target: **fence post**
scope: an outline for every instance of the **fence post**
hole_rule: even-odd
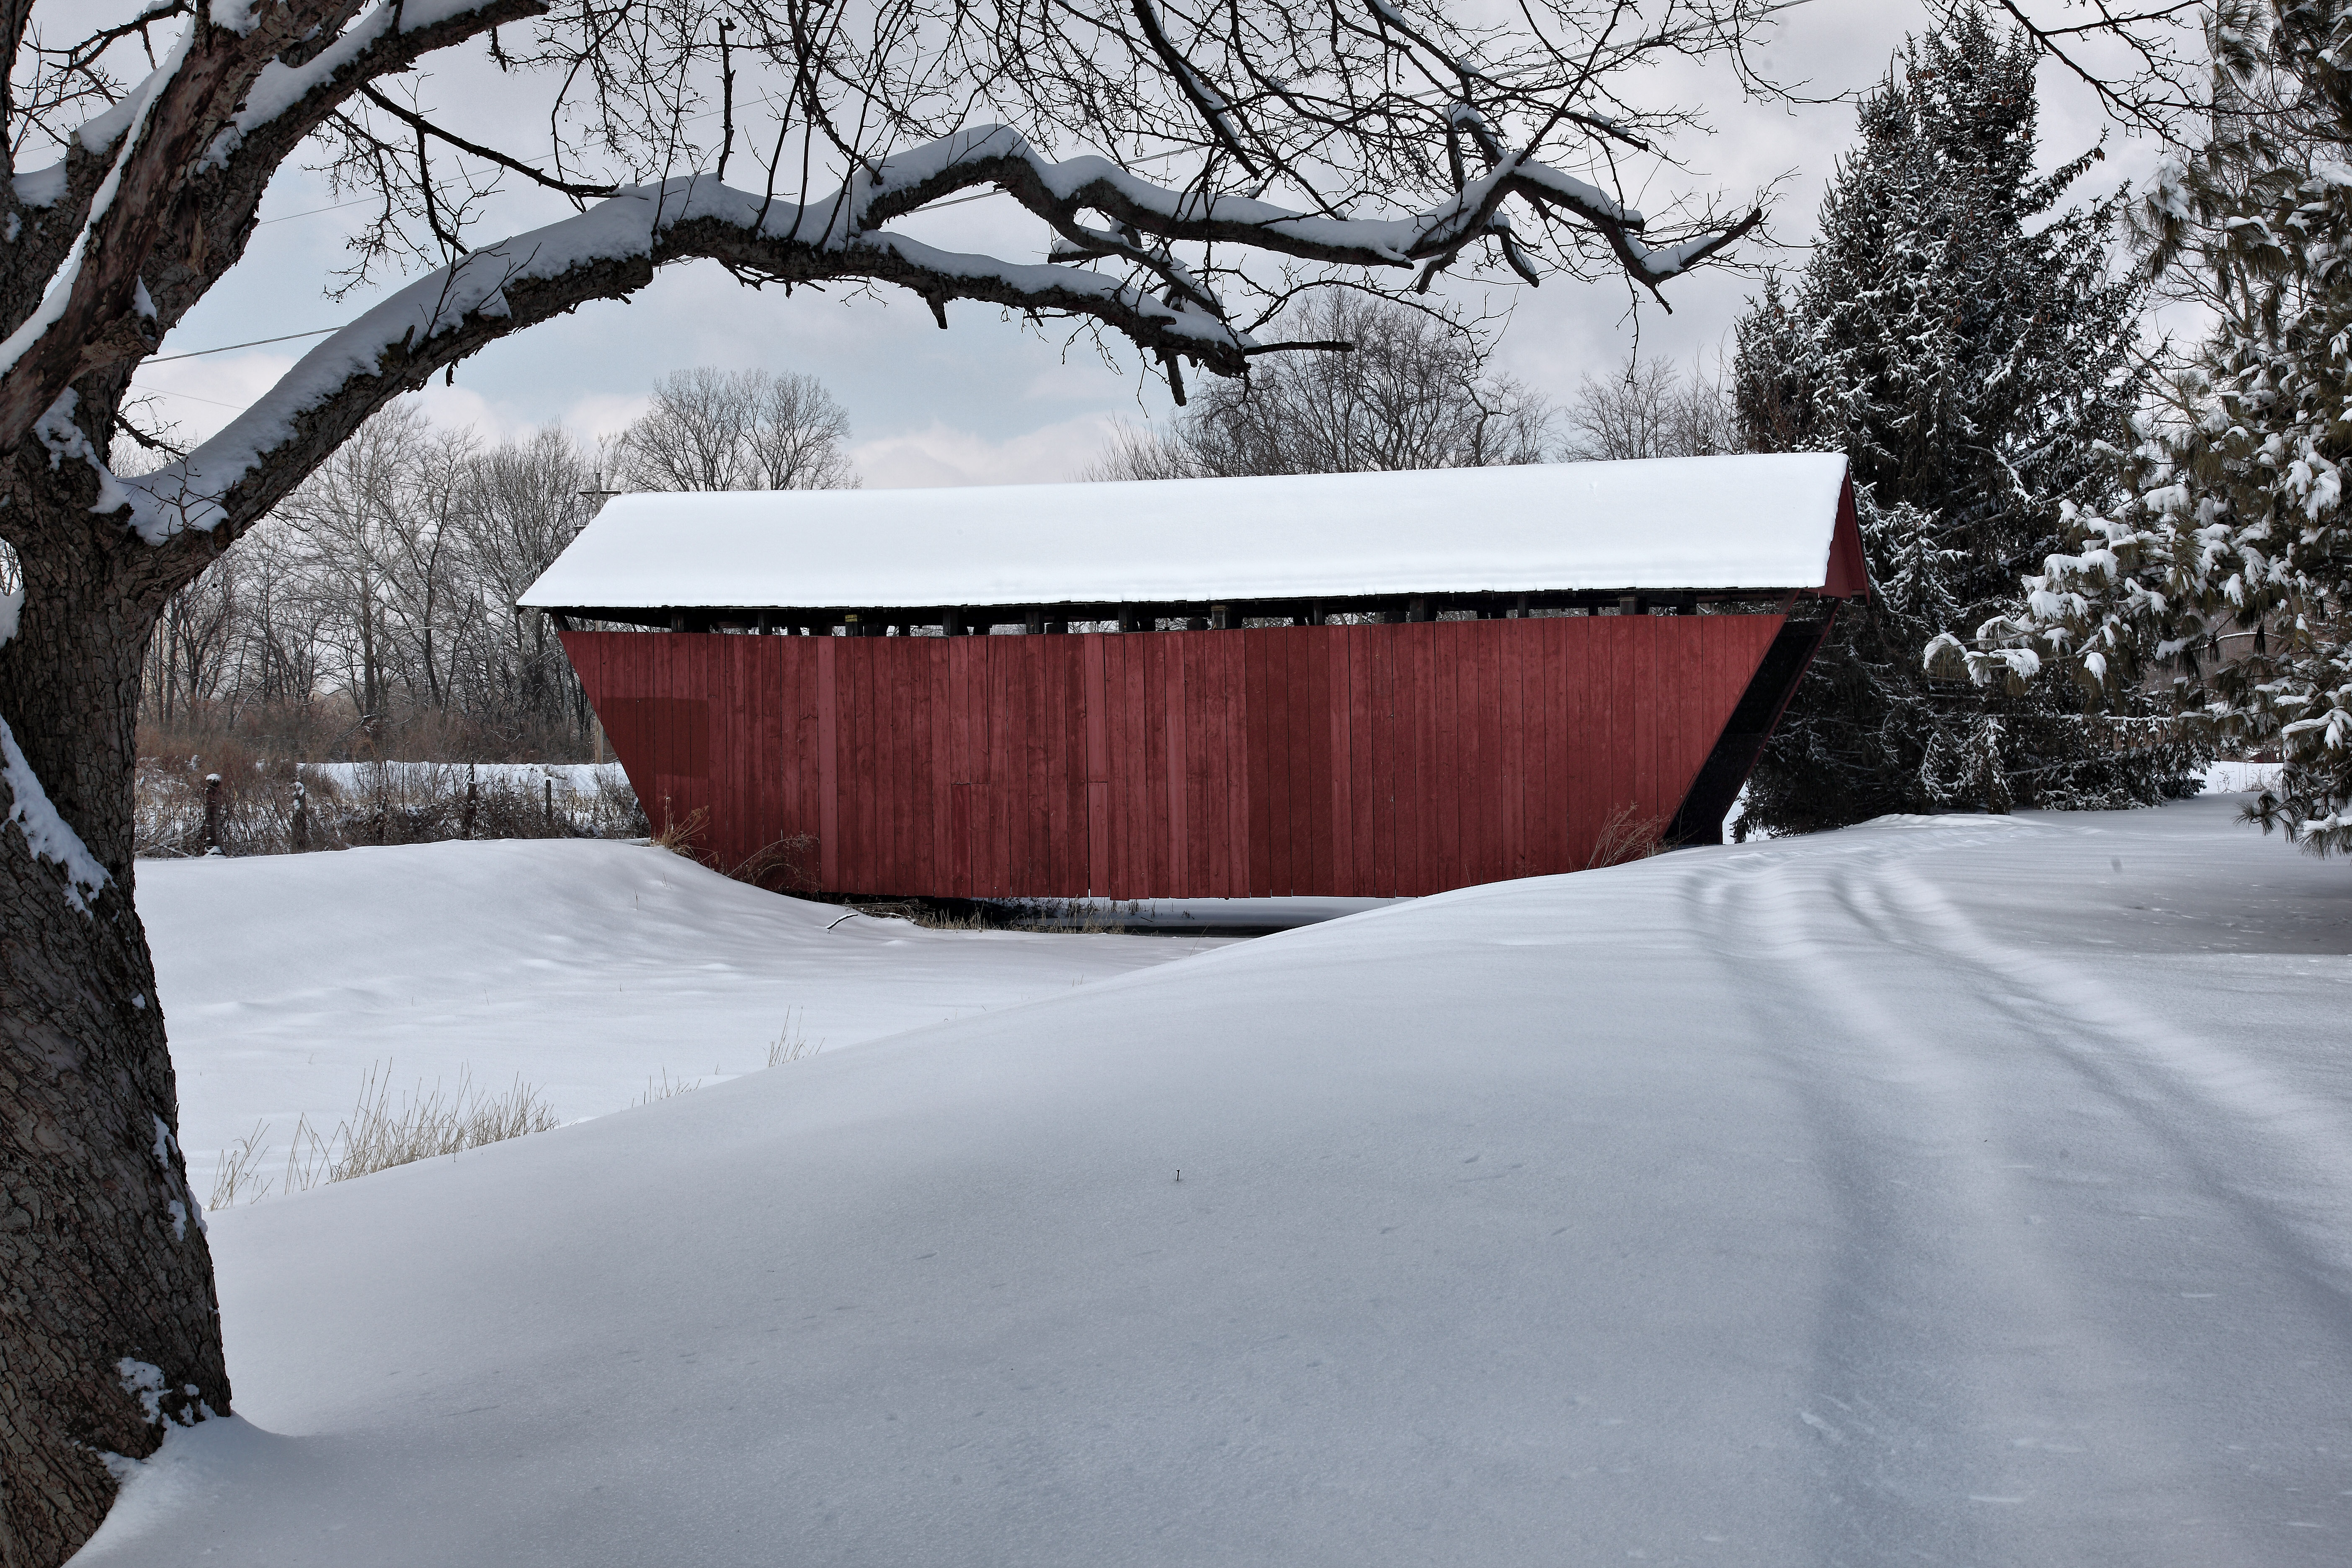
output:
[[[478,797],[476,764],[468,763],[468,781],[465,803],[461,816],[461,837],[467,840],[472,839],[476,819]]]
[[[218,856],[224,854],[220,845],[220,799],[221,777],[216,773],[207,773],[205,782],[205,855]]]
[[[306,791],[298,775],[293,784],[294,804],[291,816],[290,829],[292,847],[297,852],[305,852],[310,848]]]
[[[552,791],[552,774],[543,777],[543,810],[547,830],[551,837],[553,830]]]

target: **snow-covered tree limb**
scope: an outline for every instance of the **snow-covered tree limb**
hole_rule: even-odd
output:
[[[1662,280],[1734,238],[1741,226],[1653,250],[1633,237],[1641,221],[1585,185],[1531,161],[1516,161],[1447,206],[1404,220],[1345,220],[1296,213],[1263,202],[1164,190],[1095,158],[1049,162],[1013,131],[988,126],[875,163],[824,200],[802,207],[694,176],[625,191],[552,226],[484,247],[412,284],[310,352],[277,387],[185,459],[124,483],[114,506],[150,543],[226,525],[233,533],[258,517],[378,406],[490,342],[594,299],[625,298],[648,284],[659,266],[693,258],[719,259],[746,277],[793,284],[856,280],[895,284],[938,304],[969,299],[1029,314],[1087,316],[1147,351],[1236,375],[1263,346],[1228,319],[1213,296],[1186,276],[1173,303],[1120,279],[1076,266],[1024,264],[942,250],[880,226],[942,197],[982,184],[1005,190],[1063,234],[1100,247],[1110,237],[1079,219],[1089,211],[1159,241],[1211,239],[1313,260],[1400,268],[1456,243],[1504,194],[1539,195],[1614,226],[1648,280]],[[1119,244],[1119,254],[1145,258],[1142,247]]]
[[[423,55],[544,9],[543,0],[422,0],[402,6],[379,6],[345,32],[331,26],[356,8],[340,0],[309,0],[304,4],[257,4],[246,32],[195,18],[174,55],[121,102],[81,126],[58,163],[9,182],[0,231],[13,225],[19,244],[0,247],[0,307],[12,334],[0,356],[0,447],[12,443],[79,376],[140,359],[241,255],[263,193],[284,158],[343,102],[378,77],[407,68]],[[309,34],[313,47],[290,47]]]

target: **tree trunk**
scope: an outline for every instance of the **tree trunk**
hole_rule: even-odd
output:
[[[159,1447],[167,1426],[229,1409],[212,1262],[177,1140],[176,1087],[147,941],[132,903],[132,796],[139,677],[178,550],[148,546],[96,520],[69,481],[51,482],[49,515],[24,515],[30,485],[19,484],[8,519],[23,561],[26,597],[17,635],[0,647],[0,714],[23,758],[0,776],[0,1566],[49,1568],[72,1553],[103,1519],[117,1489],[107,1457],[143,1458]],[[43,795],[106,875],[93,894],[71,876],[59,836],[44,829]]]

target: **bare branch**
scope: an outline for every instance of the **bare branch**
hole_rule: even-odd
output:
[[[413,128],[421,136],[428,135],[451,146],[523,176],[542,186],[576,198],[603,197],[613,194],[619,187],[611,184],[584,184],[562,180],[488,146],[456,134],[431,122],[422,114],[404,108],[372,85],[364,85],[359,91],[368,101]]]
[[[2143,6],[2118,6],[2110,0],[2087,0],[2088,17],[2061,24],[2040,19],[2047,5],[2030,0],[1992,0],[2049,58],[2092,90],[2106,111],[2120,123],[2173,141],[2198,135],[2211,104],[2207,88],[2210,65],[2199,45],[2210,0],[2159,0]],[[2084,46],[2105,42],[2121,51],[2122,65],[2104,68],[2085,52]],[[1949,26],[1972,0],[1930,0],[1940,24]]]
[[[1082,317],[1101,324],[1161,362],[1180,394],[1181,361],[1237,377],[1254,356],[1296,344],[1261,344],[1233,324],[1210,295],[1204,306],[1179,289],[1167,300],[1106,274],[1066,265],[1020,265],[944,251],[879,226],[879,220],[975,184],[994,184],[1060,229],[1090,209],[1158,239],[1210,239],[1278,254],[1363,267],[1408,267],[1417,256],[1446,254],[1479,232],[1454,205],[1410,220],[1330,220],[1241,198],[1166,191],[1091,158],[1061,164],[1044,159],[1010,130],[972,131],[873,165],[827,199],[802,209],[699,177],[625,191],[577,217],[476,252],[415,283],[312,351],[278,388],[186,461],[131,482],[135,500],[125,520],[154,543],[225,526],[233,533],[264,512],[376,407],[490,342],[594,299],[624,298],[647,285],[659,266],[697,258],[719,260],[743,278],[798,284],[847,281],[897,284],[925,300],[942,321],[948,300],[987,301],[1032,317]],[[1628,255],[1628,271],[1655,285],[1727,245],[1755,219],[1653,250],[1636,236],[1633,216],[1555,170],[1521,159],[1488,176],[1486,209],[1506,191],[1539,192],[1565,209],[1595,211]],[[1145,247],[1129,240],[1118,254],[1134,257]]]

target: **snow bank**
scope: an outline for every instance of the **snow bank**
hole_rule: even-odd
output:
[[[2343,1072],[2352,879],[2234,825],[2235,801],[2210,798],[2135,814],[1915,820],[1467,890],[1222,950],[757,1075],[635,1112],[215,1217],[230,1364],[247,1428],[174,1435],[152,1491],[143,1474],[87,1563],[338,1562],[1024,1564],[1762,1563],[2340,1564],[2351,1524],[2352,1082]],[[672,997],[671,1034],[748,983],[738,973]],[[529,941],[548,955],[565,923],[549,906]],[[780,922],[713,954],[723,963],[791,930]],[[418,1039],[456,1032],[420,1005]]]
[[[520,1073],[567,1120],[604,1114],[635,1103],[651,1078],[709,1081],[763,1068],[769,1046],[789,1028],[828,1053],[878,1036],[1003,1006],[1181,956],[1194,945],[1149,937],[1050,938],[1014,933],[940,932],[863,916],[827,931],[842,910],[763,893],[658,849],[593,840],[517,840],[357,848],[331,854],[140,862],[138,902],[151,937],[177,1074],[192,1189],[207,1196],[220,1152],[265,1121],[281,1152],[300,1116],[325,1133],[349,1113],[364,1069],[389,1061],[396,1088],[470,1073],[477,1088],[499,1091]]]
[[[613,500],[520,599],[533,607],[905,606],[1234,601],[1381,594],[1818,587],[1824,584],[1846,468],[1843,455],[1771,455],[1375,473],[929,489],[634,494]]]

